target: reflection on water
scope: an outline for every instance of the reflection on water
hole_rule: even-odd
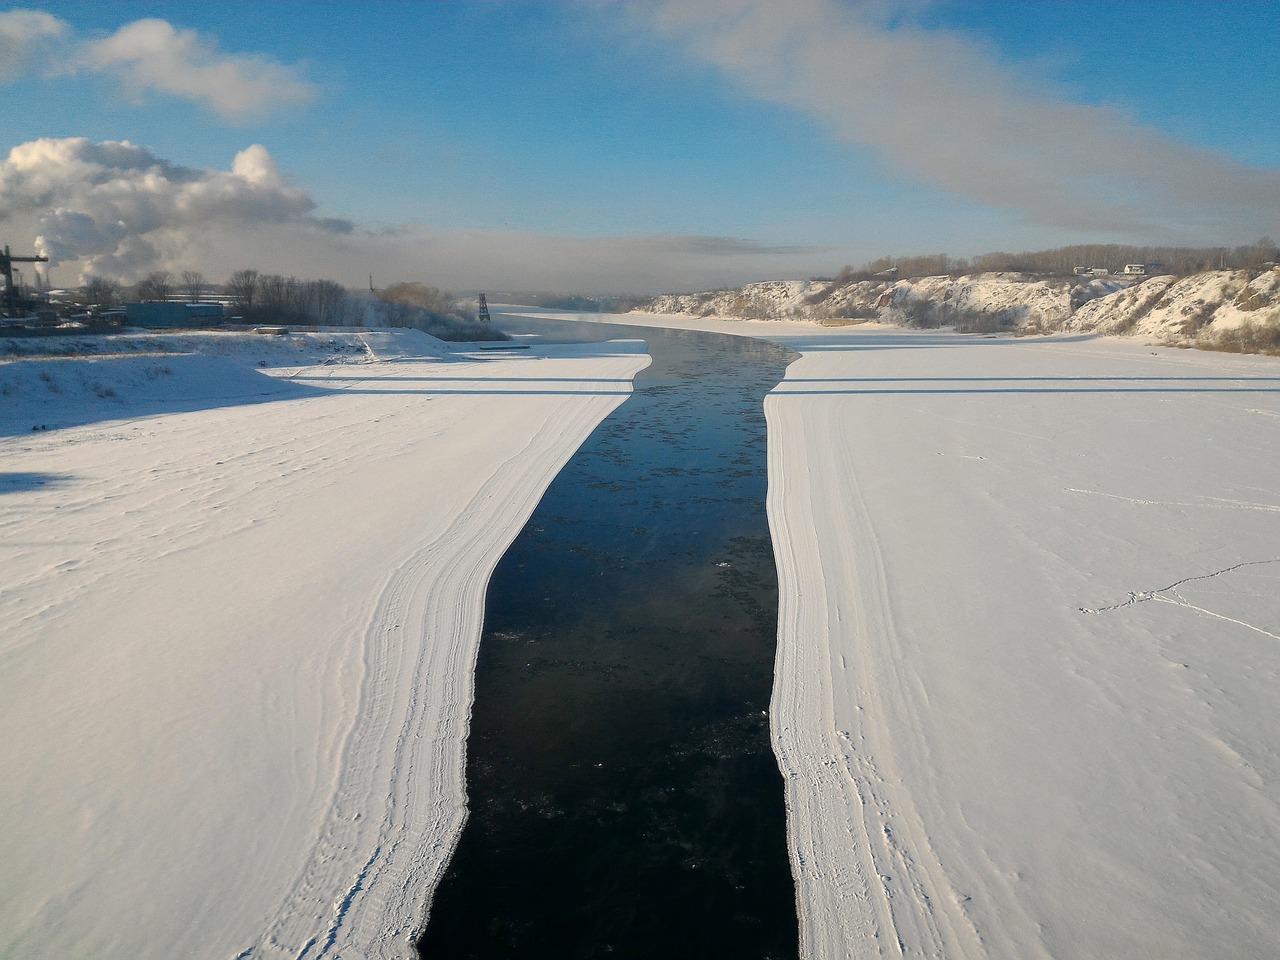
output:
[[[655,363],[636,379],[636,394],[603,423],[554,482],[527,526],[500,563],[489,588],[469,746],[468,791],[472,813],[454,860],[436,896],[420,950],[425,958],[518,958],[795,957],[797,939],[794,896],[786,850],[782,785],[770,747],[767,716],[775,648],[777,587],[764,507],[766,472],[763,397],[781,378],[789,353],[756,341],[693,332],[605,328],[504,320],[504,328],[647,339]]]

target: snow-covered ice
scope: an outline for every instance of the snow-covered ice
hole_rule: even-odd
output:
[[[791,843],[808,957],[911,955],[954,957],[1258,957],[1280,947],[1280,687],[1280,366],[1273,360],[1160,351],[1112,342],[997,340],[867,333],[813,343],[766,405],[770,422],[771,508],[783,587],[773,728],[791,806]]]
[[[988,338],[870,326],[832,330],[801,322],[742,323],[628,315],[607,321],[709,329],[783,342],[802,354],[767,401],[771,519],[782,591],[772,727],[785,788],[804,957],[1253,958],[1277,953],[1280,919],[1280,361],[1081,336]],[[269,357],[274,382],[234,359],[214,362],[223,386],[186,411],[29,432],[31,395],[66,410],[37,366],[14,373],[0,404],[20,410],[1,439],[0,724],[0,849],[0,956],[298,956],[402,953],[462,819],[461,750],[485,577],[556,468],[629,389],[644,348],[617,343],[455,363],[436,360],[297,367]],[[115,392],[86,365],[49,374],[64,396],[161,412],[165,361],[133,356]]]
[[[426,335],[401,333],[256,339],[201,335],[201,355],[181,354],[183,337],[143,337],[126,356],[0,362],[0,771],[0,956],[30,958],[404,957],[464,818],[463,756],[484,592],[490,571],[555,474],[600,420],[625,399],[647,358],[639,341],[454,355]]]

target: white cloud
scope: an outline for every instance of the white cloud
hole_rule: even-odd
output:
[[[230,172],[179,166],[163,159],[147,149],[127,142],[94,143],[84,138],[43,139],[16,146],[0,164],[0,222],[11,220],[34,224],[36,249],[56,264],[78,262],[83,272],[129,277],[160,266],[170,266],[206,255],[213,237],[227,238],[247,234],[266,225],[285,225],[298,233],[341,234],[351,230],[349,222],[313,217],[316,204],[306,191],[286,183],[265,148],[254,144],[237,155]]]
[[[1253,238],[1273,231],[1280,214],[1280,171],[1251,167],[1214,152],[1178,143],[1112,109],[1069,103],[998,60],[984,46],[963,37],[892,23],[891,7],[910,11],[914,3],[855,5],[829,0],[667,0],[627,8],[649,29],[677,43],[690,57],[710,63],[756,97],[800,110],[819,121],[834,137],[872,149],[889,169],[971,200],[1016,211],[1032,223],[1176,241],[1207,242],[1214,238]]]
[[[67,27],[65,23],[52,15],[38,11],[15,9],[0,13],[0,80],[14,80],[33,67],[48,62],[50,52],[57,40],[65,34]]]
[[[254,143],[236,155],[233,162],[232,172],[250,184],[263,187],[277,187],[283,185],[283,180],[275,163],[265,147]]]
[[[315,98],[315,87],[305,79],[297,67],[285,66],[258,55],[231,55],[219,53],[215,43],[198,35],[194,30],[178,30],[162,19],[145,19],[128,24],[106,39],[87,43],[84,49],[89,68],[114,74],[135,97],[153,90],[207,105],[226,120],[235,121],[260,118],[281,107],[309,104]]]
[[[77,38],[68,23],[44,12],[16,9],[0,14],[0,81],[11,81],[35,70],[66,73],[87,72],[115,77],[128,96],[139,102],[149,93],[159,93],[202,104],[230,123],[261,119],[281,109],[306,105],[315,100],[317,89],[300,66],[282,64],[258,54],[229,54],[220,51],[215,41],[192,30],[179,30],[163,19],[147,18],[127,24],[108,37],[92,40]]]

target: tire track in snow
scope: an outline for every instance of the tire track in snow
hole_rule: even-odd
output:
[[[486,585],[499,558],[527,520],[551,480],[601,420],[626,397],[586,393],[560,402],[526,447],[505,461],[443,533],[402,560],[384,587],[364,636],[364,672],[357,714],[347,737],[328,815],[313,850],[259,941],[240,955],[244,958],[415,957],[414,941],[421,932],[430,898],[444,871],[466,819],[465,748]],[[643,364],[630,356],[618,362],[619,376],[633,375]]]
[[[778,659],[771,715],[773,739],[785,782],[789,838],[801,931],[800,956],[817,960],[857,957],[975,957],[984,955],[982,944],[941,867],[916,808],[893,769],[895,750],[925,751],[912,702],[924,696],[917,680],[900,665],[880,550],[857,484],[858,465],[851,454],[829,440],[839,432],[838,416],[829,408],[805,412],[803,405],[825,402],[785,395],[785,389],[765,402],[769,433],[769,513],[780,583]],[[845,477],[848,496],[821,497],[810,481],[823,476]],[[888,728],[887,712],[908,720],[908,729]],[[819,529],[839,532],[837,537],[821,535]]]

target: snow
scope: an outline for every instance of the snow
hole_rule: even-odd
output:
[[[0,851],[0,955],[19,957],[409,957],[415,929],[466,815],[462,763],[484,590],[490,571],[561,466],[600,420],[625,399],[647,358],[640,342],[456,352],[427,336],[404,331],[275,338],[202,334],[59,342],[82,355],[0,362],[0,618],[0,730]]]
[[[1084,305],[1066,325],[1066,329],[1107,333],[1131,332],[1138,335],[1171,340],[1186,338],[1212,343],[1244,326],[1260,325],[1274,329],[1280,325],[1280,269],[1256,271],[1210,271],[1178,279],[1166,276],[1154,277],[1123,292]]]
[[[648,308],[651,313],[744,319],[826,320],[877,317],[886,322],[932,326],[970,321],[979,316],[1010,326],[1041,330],[1055,329],[1065,322],[1078,305],[1127,287],[1130,281],[1113,278],[1038,279],[1019,273],[998,272],[971,275],[849,281],[768,281],[748,285],[740,289],[681,295],[663,295],[652,300]]]
[[[778,664],[770,722],[786,788],[790,845],[805,957],[1255,957],[1273,954],[1280,939],[1280,684],[1280,363],[1085,337],[985,338],[867,326],[835,333],[800,323],[741,323],[630,316],[625,321],[712,329],[782,341],[803,354],[768,400],[770,514],[781,587]]]
[[[1084,335],[980,337],[870,325],[834,330],[803,321],[734,322],[628,314],[606,321],[714,330],[782,342],[801,354],[767,402],[771,521],[781,589],[778,661],[770,724],[783,778],[804,957],[1170,958],[1271,956],[1280,940],[1280,433],[1280,360],[1188,351]],[[2,560],[0,670],[1,785],[0,956],[408,956],[408,940],[462,823],[461,754],[484,580],[548,481],[594,424],[623,399],[645,356],[635,342],[460,356],[391,339],[362,353],[385,361],[352,365],[318,339],[188,359],[152,356],[0,364]]]
[[[828,284],[812,281],[783,280],[760,282],[746,285],[740,289],[681,295],[663,295],[653,299],[651,310],[660,313],[687,313],[699,316],[706,315],[771,318],[803,316],[808,308],[808,297],[825,288]]]
[[[655,313],[734,319],[808,320],[838,323],[870,318],[907,327],[955,326],[962,329],[1017,330],[1024,333],[1079,332],[1138,336],[1168,344],[1179,343],[1255,352],[1275,345],[1280,319],[1280,268],[1207,271],[1184,277],[1162,276],[1135,279],[1117,276],[1043,279],[1017,272],[824,283],[813,281],[770,281],[735,290],[657,297],[647,307]]]
[[[807,351],[769,401],[772,515],[784,587],[773,726],[792,811],[791,836],[808,956],[835,958],[900,942],[910,954],[953,957],[1247,957],[1280,943],[1280,808],[1276,673],[1280,663],[1280,486],[1276,480],[1280,411],[1276,363],[1162,354],[1102,342],[964,341],[957,338],[866,334]]]

